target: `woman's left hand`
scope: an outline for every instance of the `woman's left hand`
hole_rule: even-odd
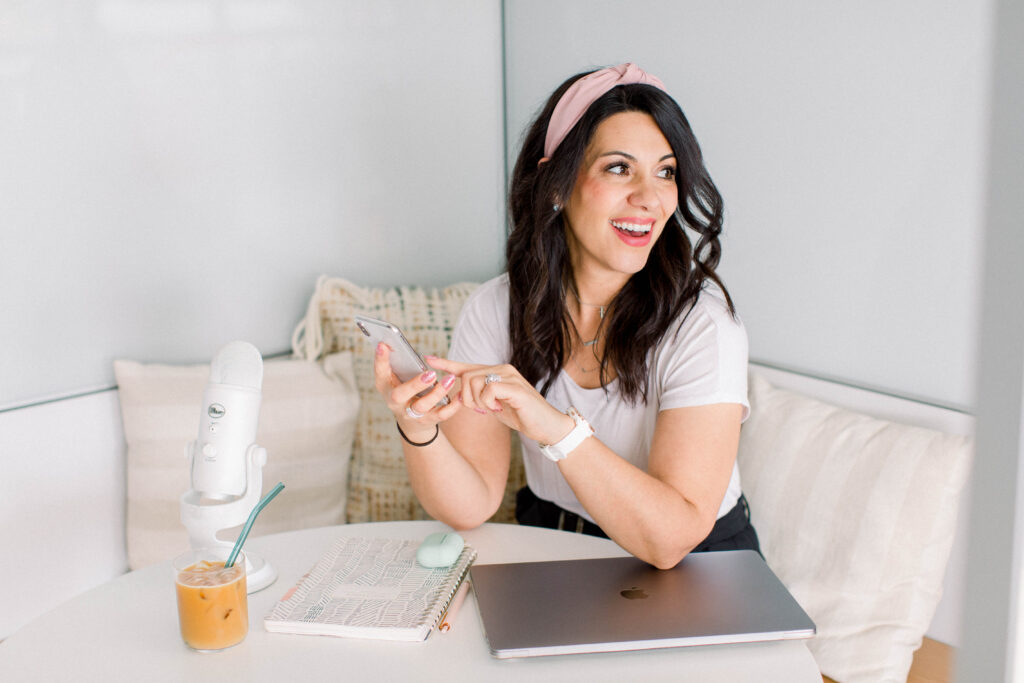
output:
[[[479,412],[492,414],[505,425],[542,444],[556,443],[572,430],[575,424],[573,419],[553,406],[511,365],[486,366],[462,363],[429,356],[427,361],[430,366],[459,377],[461,381],[458,399],[466,406]]]

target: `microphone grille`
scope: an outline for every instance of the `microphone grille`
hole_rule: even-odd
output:
[[[259,391],[262,385],[263,369],[263,364],[261,355],[257,348],[248,342],[240,341],[235,341],[226,345],[218,351],[211,364],[210,383],[238,386],[249,388]]]

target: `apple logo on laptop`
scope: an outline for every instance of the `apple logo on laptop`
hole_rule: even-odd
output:
[[[631,588],[623,590],[619,593],[623,597],[632,600],[641,599],[645,599],[649,597],[647,593],[641,588],[635,586]]]

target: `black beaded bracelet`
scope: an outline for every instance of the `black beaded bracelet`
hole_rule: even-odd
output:
[[[416,447],[424,447],[434,442],[439,434],[439,425],[435,425],[435,434],[432,438],[425,442],[419,443],[411,441],[402,430],[398,422],[396,420],[396,426],[402,438],[409,444]]]

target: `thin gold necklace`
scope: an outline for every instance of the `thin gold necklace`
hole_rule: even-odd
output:
[[[594,307],[599,309],[599,321],[600,319],[598,334],[600,331],[600,326],[603,322],[608,305],[586,303],[582,301],[577,293],[574,285],[571,285],[571,291],[575,299],[576,298],[579,305],[584,306]],[[598,341],[596,336],[593,340],[581,342],[586,347],[592,346]],[[587,372],[581,368],[580,371]]]
[[[584,368],[579,362],[576,358],[576,354],[575,352],[571,354],[570,359],[580,372],[585,374],[589,374],[594,372],[600,369],[600,361],[596,367],[589,369]],[[586,347],[587,345],[585,342],[584,344]],[[595,355],[595,361],[596,359],[596,353]]]

